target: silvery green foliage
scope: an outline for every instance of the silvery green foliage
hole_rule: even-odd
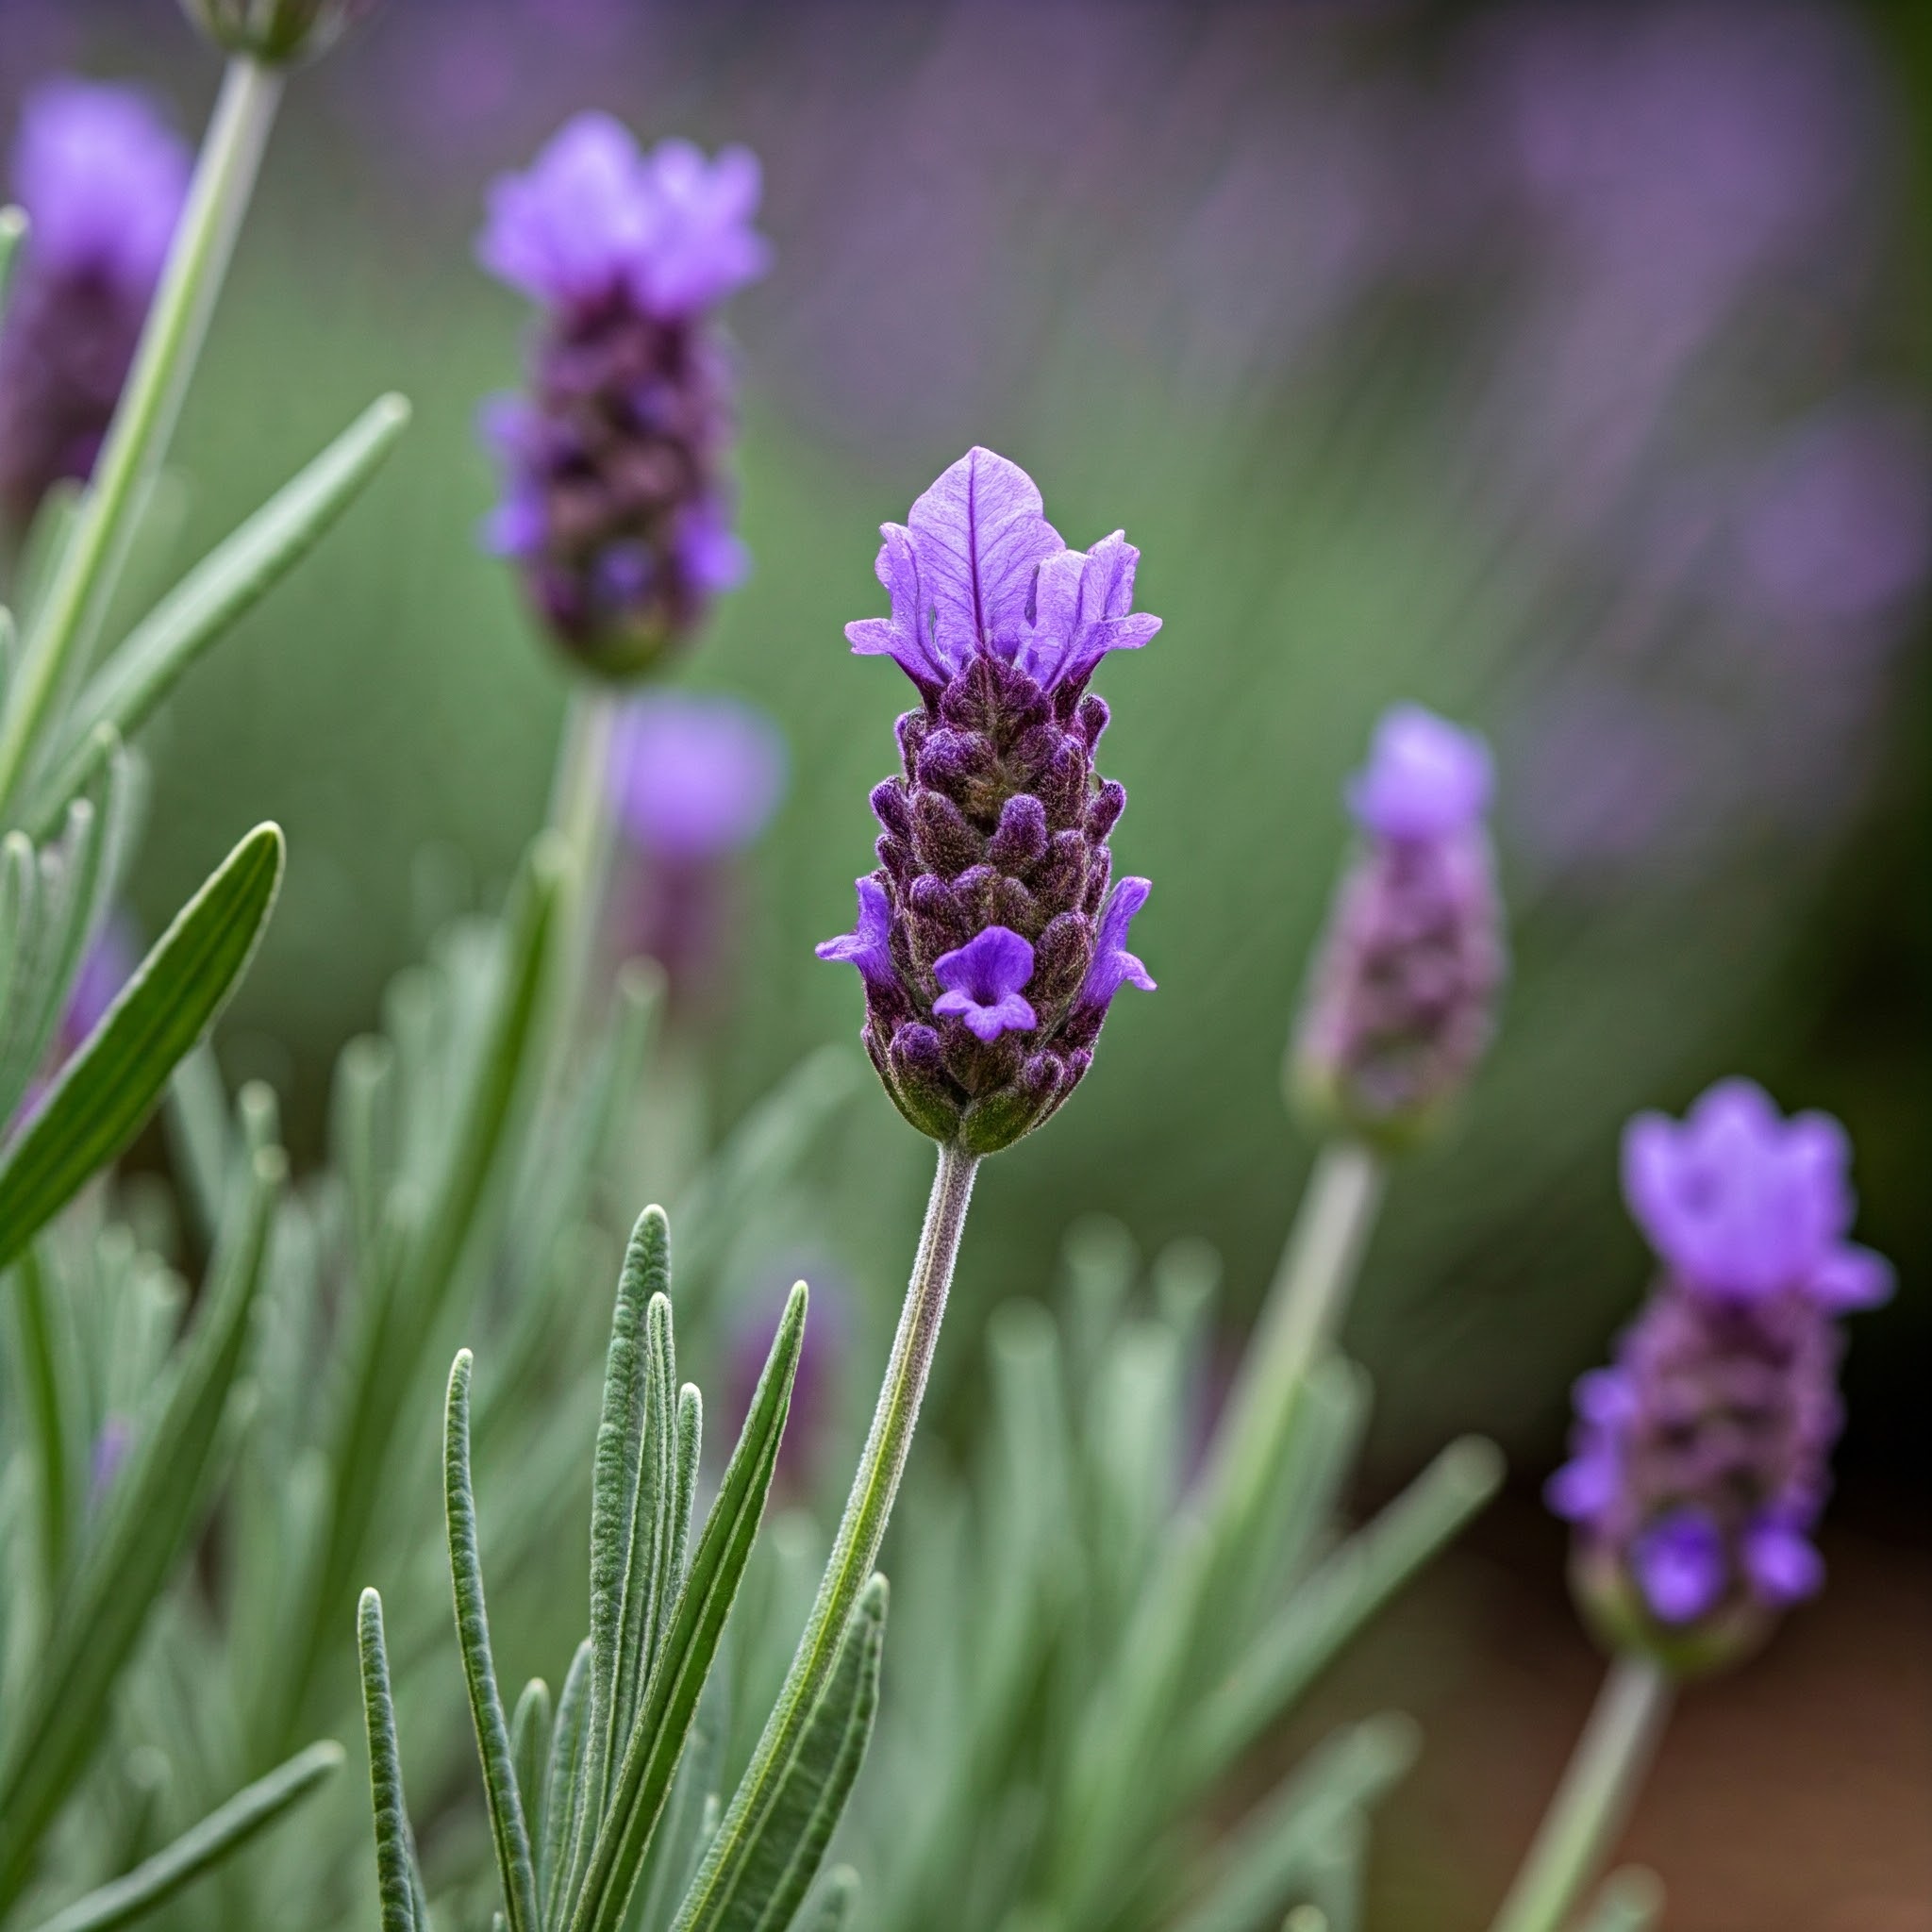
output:
[[[671,1924],[718,1819],[725,1785],[716,1654],[764,1511],[804,1334],[806,1289],[792,1289],[742,1428],[701,1528],[692,1536],[703,1407],[696,1387],[676,1380],[667,1217],[653,1207],[637,1223],[620,1278],[594,1448],[591,1506],[590,1623],[555,1703],[543,1680],[531,1680],[508,1718],[492,1663],[471,1467],[472,1355],[458,1354],[445,1405],[443,1496],[457,1625],[502,1902],[491,1920],[514,1932],[609,1932]],[[807,1901],[863,1757],[876,1708],[887,1594],[882,1576],[864,1590],[734,1893],[703,1923],[781,1932],[800,1911],[843,1911],[851,1881],[835,1874],[810,1907]],[[427,1932],[429,1913],[404,1799],[381,1599],[365,1591],[358,1623],[383,1932]]]
[[[1393,1713],[1342,1728],[1224,1833],[1223,1778],[1391,1595],[1494,1491],[1499,1459],[1487,1442],[1457,1442],[1369,1524],[1346,1535],[1338,1511],[1367,1411],[1366,1378],[1341,1357],[1329,1357],[1285,1405],[1274,1455],[1247,1507],[1222,1503],[1206,1476],[1222,1446],[1202,1418],[1215,1263],[1198,1244],[1179,1243],[1157,1258],[1144,1282],[1124,1230],[1091,1221],[1069,1238],[1063,1317],[1017,1302],[995,1315],[986,1362],[994,1410],[971,1483],[934,1473],[905,1511],[893,1574],[902,1610],[875,1759],[855,1803],[856,1861],[867,1879],[858,1923],[900,1932],[943,1924],[952,1932],[1012,1926],[1273,1932],[1298,1904],[1319,1906],[1331,1928],[1354,1925],[1368,1813],[1413,1756],[1413,1726]]]

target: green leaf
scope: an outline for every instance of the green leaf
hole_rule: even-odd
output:
[[[271,910],[282,874],[284,847],[280,828],[266,823],[245,837],[174,921],[62,1074],[42,1108],[0,1159],[0,1264],[12,1258],[93,1173],[122,1151],[150,1112],[175,1065],[205,1035],[248,965]]]
[[[802,1282],[791,1293],[747,1416],[684,1582],[656,1666],[651,1675],[570,1923],[573,1932],[618,1932],[630,1896],[757,1533],[778,1450],[804,1330],[808,1294]]]
[[[543,1925],[553,1928],[563,1925],[571,1860],[584,1805],[591,1717],[591,1643],[587,1637],[575,1651],[559,1697],[550,1750],[543,1805],[544,1822],[536,1872],[543,1901]]]
[[[1330,1557],[1294,1594],[1189,1723],[1181,1747],[1184,1780],[1195,1790],[1220,1774],[1238,1753],[1278,1718],[1365,1623],[1494,1495],[1504,1474],[1501,1457],[1491,1442],[1467,1437],[1445,1448],[1402,1494]]]
[[[1296,1890],[1305,1886],[1352,1816],[1374,1800],[1410,1766],[1418,1745],[1414,1725],[1406,1719],[1384,1715],[1328,1739],[1279,1792],[1262,1804],[1238,1830],[1222,1859],[1219,1876],[1194,1907],[1180,1917],[1174,1932],[1262,1932],[1279,1923]]]
[[[1579,1922],[1577,1932],[1647,1932],[1660,1918],[1666,1899],[1663,1885],[1655,1874],[1641,1867],[1625,1867],[1612,1874],[1604,1883],[1586,1916]]]
[[[50,1296],[38,1254],[30,1250],[21,1257],[13,1274],[17,1351],[25,1407],[32,1434],[31,1461],[39,1481],[43,1599],[55,1602],[66,1574],[68,1542],[76,1503],[73,1481],[84,1452],[81,1418],[84,1397],[76,1383],[81,1368],[76,1341],[68,1324],[69,1311],[62,1300]]]
[[[520,1695],[510,1722],[510,1749],[516,1785],[525,1806],[528,1838],[533,1848],[541,1843],[545,1824],[546,1775],[554,1716],[548,1687],[542,1678],[531,1678]],[[541,1874],[538,1870],[534,1877],[541,1896]]]
[[[314,545],[373,477],[410,419],[407,400],[391,393],[376,400],[325,449],[195,567],[144,619],[93,676],[79,696],[52,775],[38,791],[32,824],[44,825],[87,784],[99,760],[95,730],[104,724],[130,740],[202,653],[255,606]]]
[[[624,1589],[612,1718],[612,1761],[628,1736],[675,1598],[682,1555],[676,1531],[680,1480],[677,1438],[679,1401],[675,1374],[671,1302],[661,1287],[647,1302],[641,1424]],[[662,1246],[647,1280],[668,1284],[668,1254]]]
[[[412,1833],[408,1823],[400,1762],[379,1594],[373,1589],[363,1591],[358,1607],[358,1644],[375,1829],[381,1932],[429,1932]]]
[[[470,1472],[469,1395],[473,1363],[469,1350],[457,1355],[448,1385],[445,1426],[444,1484],[447,1528],[458,1634],[486,1792],[492,1840],[511,1932],[540,1932],[530,1843],[514,1771],[510,1737],[492,1664]]]
[[[887,1603],[886,1580],[874,1574],[862,1593],[845,1630],[833,1669],[788,1757],[778,1766],[774,1798],[724,1884],[712,1890],[699,1913],[678,1922],[704,1932],[784,1932],[804,1901],[841,1814],[870,1740],[876,1706]]]
[[[72,1580],[0,1756],[0,1908],[19,1894],[42,1835],[102,1740],[113,1685],[139,1641],[151,1607],[191,1541],[206,1500],[222,1417],[242,1362],[261,1274],[273,1207],[287,1166],[278,1149],[258,1151],[211,1266],[211,1277],[159,1414],[114,1486],[100,1528]]]
[[[330,1776],[341,1763],[345,1753],[333,1740],[313,1744],[245,1789],[162,1850],[121,1878],[83,1897],[37,1928],[37,1932],[107,1932],[139,1919],[236,1852]]]

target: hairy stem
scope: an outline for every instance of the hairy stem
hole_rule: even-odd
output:
[[[753,1840],[774,1793],[774,1770],[785,1759],[833,1667],[848,1621],[874,1566],[905,1465],[937,1343],[979,1158],[952,1143],[942,1143],[917,1256],[875,1411],[814,1606],[758,1745],[680,1911],[681,1925],[698,1920],[728,1874],[725,1867]]]
[[[1518,1877],[1492,1926],[1492,1932],[1561,1932],[1622,1829],[1635,1799],[1668,1715],[1672,1698],[1672,1681],[1656,1662],[1624,1655],[1612,1664],[1578,1744]]]
[[[162,460],[251,192],[282,88],[279,75],[253,60],[231,59],[201,150],[192,186],[134,360],[80,510],[23,648],[19,670],[0,727],[0,808],[14,803],[31,764],[42,731],[103,615],[128,547],[145,485]]]
[[[613,827],[608,799],[609,766],[618,699],[606,688],[580,682],[572,687],[552,789],[550,824],[567,841],[570,864],[558,961],[558,1024],[553,1037],[558,1055],[568,1056],[586,1005],[611,855]]]

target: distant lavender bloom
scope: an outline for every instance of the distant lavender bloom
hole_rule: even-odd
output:
[[[247,56],[273,65],[284,65],[315,57],[331,45],[348,27],[373,8],[375,0],[181,0],[188,16],[220,46],[230,53]]]
[[[646,156],[616,121],[587,113],[566,124],[527,172],[494,182],[477,253],[486,268],[543,308],[527,398],[498,398],[484,425],[503,469],[506,493],[486,532],[491,547],[519,562],[531,604],[566,649],[591,669],[618,678],[643,672],[693,631],[713,596],[742,579],[748,559],[732,529],[724,461],[732,433],[729,368],[712,314],[727,294],[763,272],[769,251],[750,225],[760,190],[758,164],[746,149],[727,148],[710,162],[689,143],[669,140]]]
[[[94,1440],[90,1459],[89,1507],[97,1508],[108,1494],[133,1443],[134,1434],[132,1424],[124,1416],[110,1414],[105,1420]]]
[[[726,1364],[731,1408],[726,1420],[728,1436],[741,1427],[771,1347],[782,1301],[781,1286],[803,1277],[809,1281],[813,1313],[801,1349],[774,1475],[777,1488],[795,1501],[808,1502],[841,1413],[838,1400],[853,1340],[852,1289],[839,1270],[818,1258],[793,1257],[801,1265],[765,1270],[774,1293],[747,1305],[730,1325]]]
[[[1493,781],[1484,742],[1418,707],[1392,708],[1377,726],[1369,765],[1347,785],[1346,799],[1368,841],[1340,885],[1293,1049],[1291,1076],[1297,1090],[1323,1122],[1394,1144],[1423,1130],[1459,1091],[1487,1044],[1505,962],[1500,916],[1484,819]]]
[[[1086,552],[1071,551],[1044,517],[1039,489],[1014,463],[974,447],[914,503],[907,525],[885,525],[875,572],[891,597],[891,615],[847,625],[855,653],[890,655],[915,683],[923,704],[897,721],[903,770],[873,791],[879,868],[859,881],[857,928],[818,947],[819,957],[852,962],[864,981],[867,1017],[861,1038],[891,1096],[920,1131],[983,1155],[1006,1147],[1051,1115],[1085,1074],[1112,997],[1124,981],[1150,991],[1155,983],[1126,945],[1129,924],[1150,890],[1144,878],[1111,879],[1108,836],[1125,805],[1124,788],[1096,775],[1091,757],[1109,714],[1086,686],[1106,652],[1144,645],[1161,621],[1130,609],[1139,552],[1117,531]]]
[[[1835,1382],[1841,1347],[1834,1311],[1884,1298],[1890,1275],[1880,1258],[1841,1241],[1852,1211],[1842,1129],[1822,1113],[1780,1120],[1759,1089],[1742,1080],[1712,1088],[1681,1126],[1651,1114],[1632,1120],[1624,1138],[1625,1192],[1665,1267],[1649,1305],[1619,1342],[1615,1363],[1578,1381],[1572,1458],[1549,1483],[1550,1507],[1577,1526],[1576,1579],[1585,1604],[1617,1641],[1651,1647],[1687,1669],[1723,1660],[1759,1637],[1773,1616],[1818,1589],[1824,1569],[1809,1538],[1829,1489],[1828,1456],[1842,1421]]]
[[[56,1064],[62,1063],[87,1041],[128,981],[142,958],[133,924],[125,912],[111,912],[85,954],[59,1024],[55,1049]]]
[[[90,474],[123,387],[187,190],[190,156],[147,95],[134,89],[56,79],[37,89],[25,104],[12,155],[12,189],[33,223],[25,258],[0,343],[0,503],[16,529],[25,529],[47,491],[61,480],[84,481]]]
[[[732,859],[759,836],[783,794],[787,773],[786,745],[775,723],[754,706],[722,694],[654,692],[630,702],[619,715],[610,758],[611,806],[630,853],[621,866],[612,895],[615,935],[625,955],[646,955],[664,967],[674,1003],[688,1009],[715,996],[729,961],[736,908]]]

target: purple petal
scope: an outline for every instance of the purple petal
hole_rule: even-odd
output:
[[[1724,1588],[1726,1565],[1723,1541],[1715,1524],[1703,1510],[1687,1507],[1663,1517],[1636,1540],[1631,1552],[1632,1564],[1644,1595],[1657,1618],[1669,1624],[1692,1622],[1715,1605]]]
[[[1749,1529],[1744,1540],[1743,1561],[1753,1584],[1762,1597],[1780,1608],[1816,1594],[1824,1580],[1824,1563],[1810,1541],[1788,1524],[1769,1519]]]
[[[1008,459],[976,446],[950,467],[915,501],[908,517],[909,534],[916,544],[924,592],[930,597],[936,617],[936,656],[951,670],[961,669],[976,651],[999,642],[1010,653],[1020,638],[1039,565],[1066,547],[1044,515],[1041,495],[1028,475]]]
[[[891,924],[891,901],[877,876],[868,874],[856,879],[858,917],[855,931],[820,943],[814,950],[821,959],[851,962],[869,984],[891,985],[895,978],[890,946]]]
[[[1368,831],[1390,840],[1437,838],[1474,826],[1487,808],[1492,787],[1492,763],[1483,739],[1457,727],[1419,706],[1402,706],[1386,712],[1376,727],[1368,766],[1350,780],[1345,793],[1350,811]]]
[[[624,126],[607,114],[582,113],[571,120],[545,146],[526,172],[501,175],[487,191],[487,220],[476,248],[483,267],[541,304],[558,305],[600,299],[631,274],[656,212],[649,177],[634,140]]]
[[[659,143],[640,168],[646,211],[632,274],[633,288],[641,302],[654,313],[680,317],[711,306],[763,273],[769,262],[769,244],[749,225],[758,202],[762,180],[757,157],[743,147],[726,148],[710,161],[688,141],[668,140]]]
[[[1041,561],[1035,589],[1035,622],[1016,660],[1045,686],[1090,674],[1108,650],[1141,647],[1161,628],[1158,617],[1130,612],[1139,551],[1117,530],[1088,552],[1062,551]]]
[[[1807,1292],[1817,1305],[1835,1312],[1879,1306],[1890,1300],[1895,1289],[1895,1273],[1889,1260],[1863,1245],[1844,1243],[1830,1251],[1806,1282]]]
[[[1023,936],[1001,924],[987,927],[963,946],[941,956],[934,963],[934,975],[943,989],[966,994],[978,1004],[991,1006],[1023,990],[1034,971],[1034,948]]]
[[[930,603],[923,591],[918,553],[909,529],[895,523],[880,526],[884,541],[875,559],[874,574],[890,593],[892,615],[888,619],[868,619],[846,625],[845,633],[856,655],[891,655],[915,681],[945,682],[950,671],[934,653],[931,641],[932,618]]]
[[[1619,1486],[1618,1466],[1615,1457],[1600,1447],[1573,1459],[1554,1473],[1544,1488],[1545,1502],[1553,1513],[1569,1522],[1591,1522],[1603,1514],[1616,1499]]]
[[[1093,958],[1080,991],[1081,1003],[1107,1007],[1123,983],[1130,983],[1144,991],[1156,991],[1156,983],[1140,958],[1125,948],[1125,941],[1132,920],[1146,902],[1152,886],[1146,878],[1129,875],[1114,884],[1101,913]]]

